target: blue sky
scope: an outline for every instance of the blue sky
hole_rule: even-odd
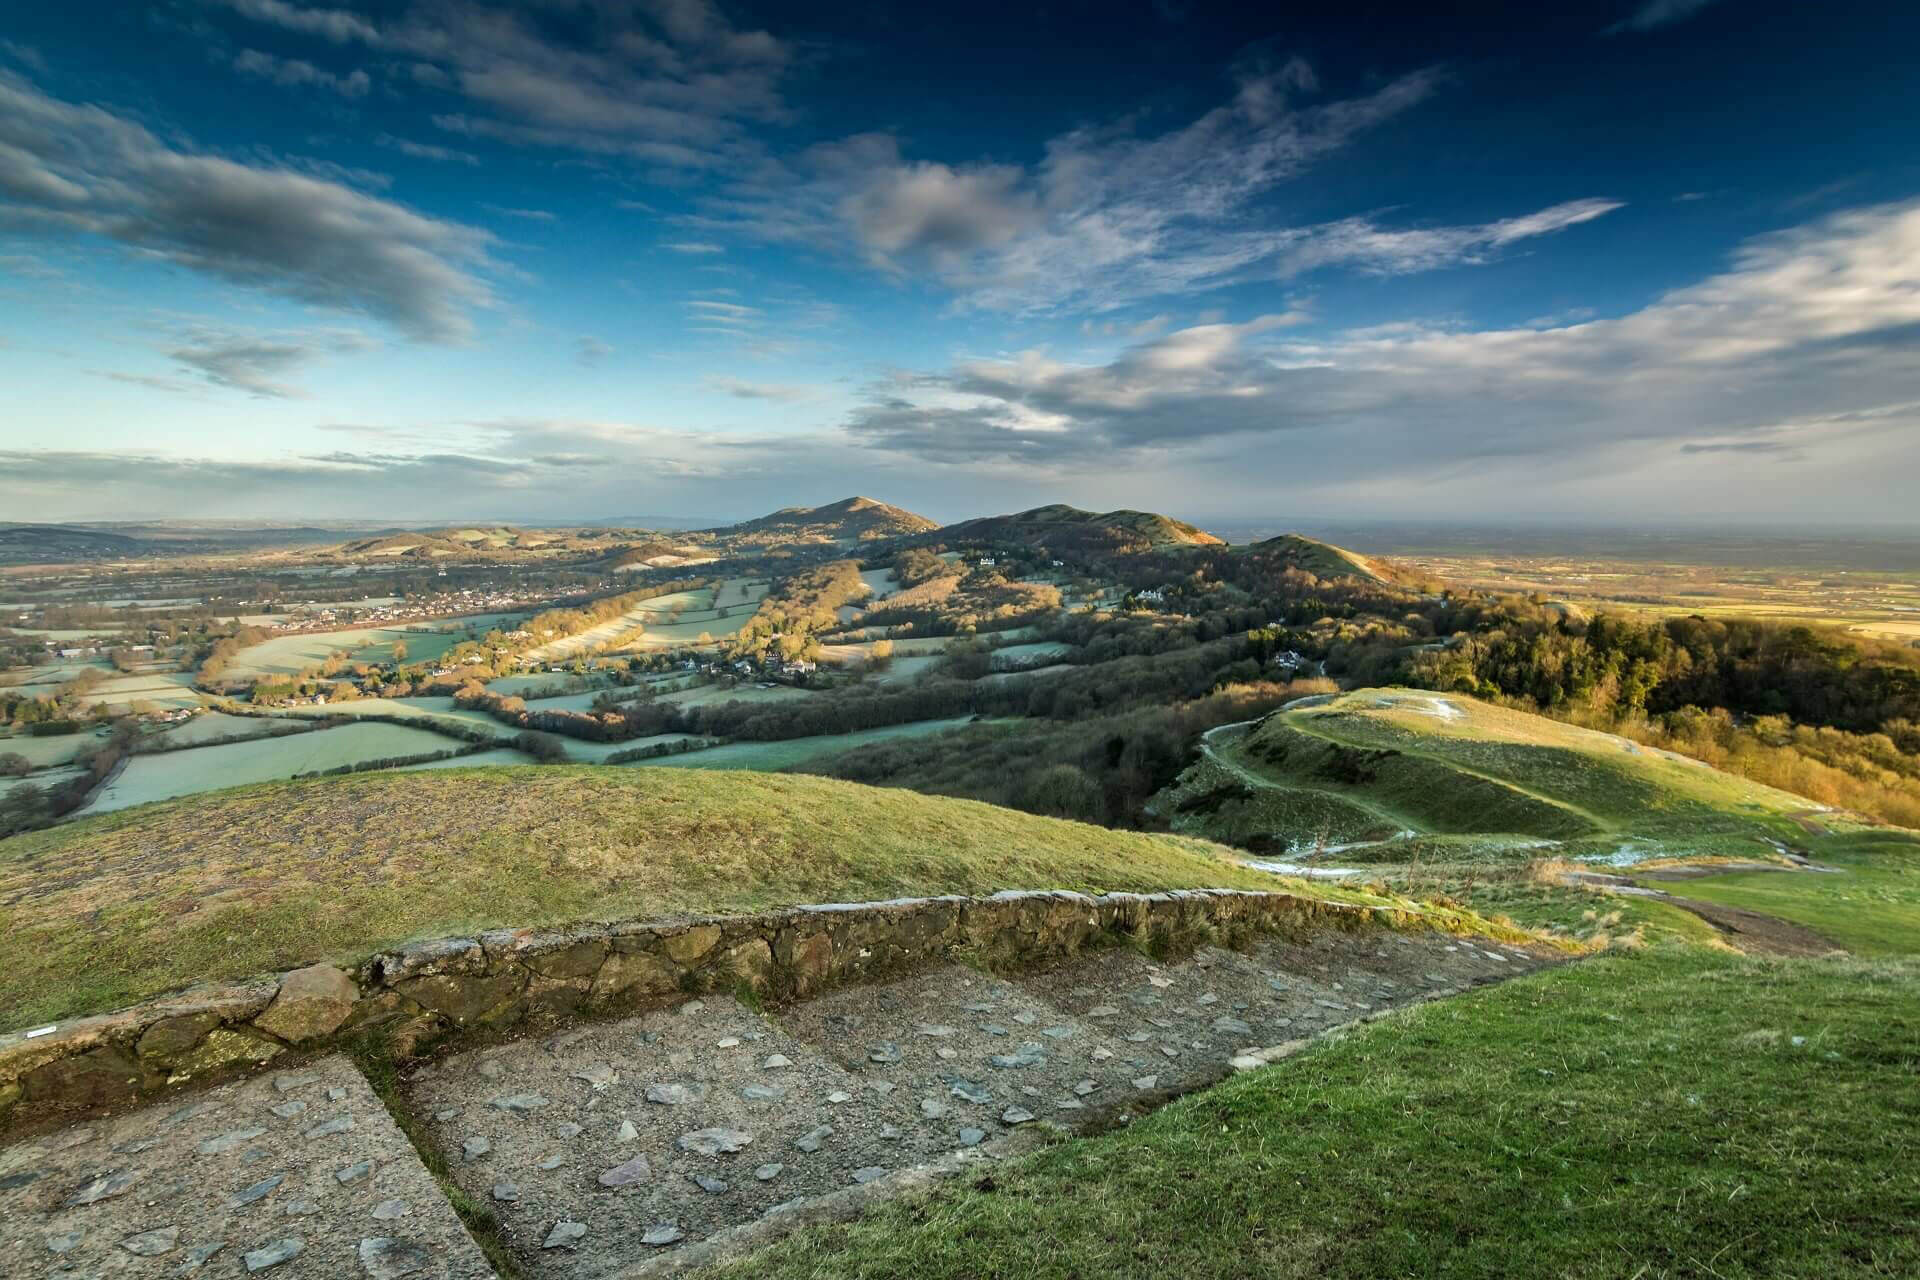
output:
[[[865,492],[946,519],[1048,501],[1153,507],[1196,519],[1362,518],[1913,523],[1920,475],[1920,11],[1906,5],[1693,0],[1457,6],[1354,4],[1324,14],[1172,1],[1026,6],[719,6],[699,0],[554,0],[510,7],[468,0],[177,0],[149,5],[18,6],[0,39],[0,492],[6,519],[205,517],[580,520],[653,514],[726,518]]]

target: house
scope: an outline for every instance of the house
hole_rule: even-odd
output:
[[[996,558],[992,556],[983,556],[978,562],[978,567],[983,568],[991,568],[996,566],[997,562]]]
[[[1157,588],[1139,591],[1135,597],[1139,602],[1164,603],[1165,596],[1163,590]]]

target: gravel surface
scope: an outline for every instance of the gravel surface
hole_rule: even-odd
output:
[[[490,1277],[493,1273],[411,1146],[351,1062],[335,1055],[297,1070],[264,1074],[163,1104],[100,1119],[0,1148],[0,1276],[241,1276],[265,1273],[273,1279],[413,1276],[443,1280]]]

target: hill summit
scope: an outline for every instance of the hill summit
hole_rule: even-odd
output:
[[[925,532],[938,527],[934,521],[904,509],[870,498],[856,495],[833,503],[815,507],[793,507],[781,509],[764,516],[726,527],[718,532],[732,534],[779,534],[793,539],[866,540]]]
[[[1136,552],[1175,546],[1220,545],[1222,540],[1191,525],[1157,513],[1125,509],[1096,513],[1057,503],[1013,514],[981,518],[946,527],[940,531],[945,537],[1020,542],[1061,552],[1088,553]]]

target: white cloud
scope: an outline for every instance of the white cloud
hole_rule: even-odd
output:
[[[251,288],[334,309],[374,315],[416,339],[458,341],[472,332],[471,310],[492,305],[493,292],[480,273],[491,267],[486,232],[424,215],[333,181],[279,168],[245,164],[163,143],[145,128],[97,106],[71,104],[44,95],[25,81],[0,71],[0,198],[0,229],[102,236],[137,253]]]
[[[1365,217],[1308,226],[1262,226],[1257,202],[1362,135],[1429,98],[1444,78],[1435,70],[1415,72],[1359,97],[1305,104],[1319,86],[1307,64],[1297,61],[1241,77],[1234,100],[1171,132],[1141,137],[1130,122],[1070,132],[1047,142],[1044,159],[1032,169],[997,163],[958,165],[906,159],[891,134],[864,134],[809,148],[789,163],[765,166],[689,220],[690,225],[831,249],[848,245],[870,265],[892,274],[925,273],[952,289],[968,307],[1011,312],[1110,311],[1158,297],[1195,293],[1256,279],[1272,280],[1336,262],[1385,273],[1478,262],[1527,237],[1559,231],[1617,208],[1617,202],[1589,198],[1478,226],[1390,230]]]
[[[345,97],[356,98],[365,96],[371,87],[370,78],[364,70],[357,69],[343,76],[322,69],[309,62],[297,59],[282,59],[260,51],[248,49],[238,54],[233,63],[236,70],[272,81],[282,86],[297,87],[317,86],[328,89]]]
[[[341,8],[307,8],[276,0],[222,0],[233,11],[256,22],[412,60],[409,75],[417,85],[460,95],[471,109],[437,114],[434,121],[447,131],[509,143],[623,155],[669,166],[701,168],[752,149],[744,124],[783,121],[789,114],[778,90],[794,52],[765,31],[737,28],[711,0],[548,0],[531,13],[524,6],[468,0],[418,0],[389,16],[369,17]]]
[[[1645,0],[1630,15],[1605,29],[1604,34],[1611,35],[1652,30],[1687,20],[1717,1],[1715,0]]]
[[[848,421],[849,432],[887,451],[963,466],[1008,457],[1065,474],[1138,467],[1145,456],[1168,468],[1218,466],[1235,481],[1273,475],[1292,485],[1389,486],[1421,477],[1497,497],[1501,487],[1624,472],[1685,457],[1764,460],[1794,452],[1881,450],[1880,481],[1920,484],[1920,451],[1910,447],[1920,423],[1920,201],[1858,210],[1742,245],[1728,269],[1625,315],[1542,328],[1460,331],[1402,324],[1307,341],[1274,319],[1191,327],[1139,344],[1104,365],[1072,364],[1038,352],[890,379]]]

